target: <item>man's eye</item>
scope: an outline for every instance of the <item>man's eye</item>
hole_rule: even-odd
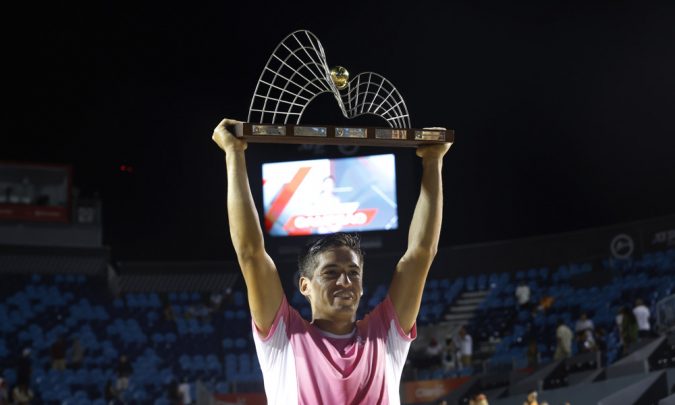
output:
[[[360,277],[360,273],[356,271],[354,271],[350,273],[350,277]]]

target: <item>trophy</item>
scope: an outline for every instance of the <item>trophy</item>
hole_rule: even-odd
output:
[[[450,143],[454,142],[454,131],[443,128],[431,128],[417,129],[411,128],[410,119],[404,99],[391,82],[379,74],[371,72],[360,73],[350,80],[348,70],[341,66],[329,67],[322,45],[314,34],[306,30],[298,30],[288,35],[274,50],[260,76],[250,105],[247,122],[235,125],[235,135],[249,142],[311,144],[415,147],[425,144]],[[345,118],[352,118],[363,115],[375,115],[385,119],[389,128],[345,126],[313,125],[299,124],[306,108],[313,99],[322,93],[332,93]]]

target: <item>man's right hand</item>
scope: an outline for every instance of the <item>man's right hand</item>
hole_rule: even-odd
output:
[[[247,147],[247,142],[242,139],[238,138],[230,132],[227,128],[228,125],[234,125],[242,122],[226,118],[222,120],[214,130],[212,137],[212,139],[224,152],[237,151],[244,151]]]
[[[230,235],[247,288],[248,301],[253,320],[262,336],[267,336],[272,326],[278,310],[282,301],[284,292],[274,263],[265,250],[264,239],[258,215],[250,189],[244,151],[247,147],[246,141],[233,135],[226,127],[237,124],[241,121],[227,119],[223,119],[215,129],[212,139],[225,153],[225,160],[227,172],[227,206]]]

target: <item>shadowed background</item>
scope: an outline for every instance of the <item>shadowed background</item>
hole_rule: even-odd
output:
[[[580,2],[497,4],[462,2],[436,5],[377,2],[318,11],[316,3],[296,6],[247,2],[209,7],[194,4],[126,7],[112,2],[83,7],[48,5],[7,14],[5,96],[10,105],[0,147],[0,160],[73,164],[74,183],[85,194],[99,194],[103,200],[104,238],[115,259],[232,259],[225,208],[225,172],[222,154],[209,138],[221,117],[244,119],[260,72],[276,44],[294,29],[309,29],[321,39],[330,65],[345,65],[353,75],[363,71],[377,71],[395,84],[407,102],[414,127],[440,125],[455,129],[457,139],[444,165],[445,213],[441,244],[446,246],[555,233],[660,216],[675,213],[674,115],[675,109],[675,6],[598,2],[591,5]],[[251,144],[247,156],[257,199],[261,193],[253,177],[261,162],[340,155],[336,148],[317,149]],[[418,186],[419,165],[412,150],[397,150],[401,225],[405,226]],[[302,120],[307,123],[345,123],[328,94],[317,99]]]

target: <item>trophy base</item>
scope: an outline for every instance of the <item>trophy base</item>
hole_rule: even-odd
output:
[[[235,124],[235,135],[246,140],[247,142],[260,143],[320,144],[331,145],[383,146],[390,147],[417,147],[421,145],[431,144],[454,143],[454,130],[433,128],[425,129],[401,128],[350,127],[336,126],[289,125],[245,123]]]

